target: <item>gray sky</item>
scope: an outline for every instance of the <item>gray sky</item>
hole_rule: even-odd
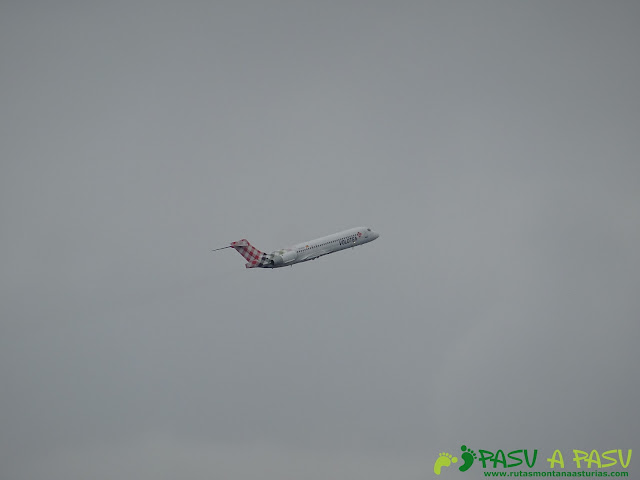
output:
[[[540,449],[541,464],[554,450],[639,448],[640,181],[640,3],[628,1],[246,2],[133,2],[2,2],[0,17],[0,478],[9,480],[162,479],[434,479],[433,464],[439,452],[460,453],[460,444],[487,450]],[[382,237],[367,246],[287,269],[254,271],[233,250],[211,253],[210,249],[244,237],[267,251],[357,225],[371,225]],[[441,479],[481,477],[481,468],[463,474],[451,467]]]

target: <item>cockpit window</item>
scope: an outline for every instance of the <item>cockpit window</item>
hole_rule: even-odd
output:
[[[371,232],[371,229],[370,228],[366,229],[370,232]]]

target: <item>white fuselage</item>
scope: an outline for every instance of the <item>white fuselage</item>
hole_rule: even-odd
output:
[[[368,243],[378,238],[380,234],[366,227],[356,227],[347,230],[323,237],[298,244],[292,247],[272,252],[269,256],[274,260],[272,268],[291,265],[318,258],[318,257]]]

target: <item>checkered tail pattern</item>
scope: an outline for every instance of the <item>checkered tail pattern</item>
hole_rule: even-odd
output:
[[[248,263],[244,264],[246,268],[269,268],[270,263],[268,255],[259,250],[250,244],[246,239],[244,239],[231,243],[231,246],[246,259]]]

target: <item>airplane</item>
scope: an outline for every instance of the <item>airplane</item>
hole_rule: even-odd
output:
[[[316,259],[322,256],[371,242],[379,237],[378,233],[367,227],[354,227],[354,228],[306,242],[300,243],[292,247],[277,250],[269,254],[264,253],[253,246],[245,239],[234,242],[227,246],[211,250],[216,251],[228,248],[233,248],[249,262],[245,264],[245,268],[278,268]]]

